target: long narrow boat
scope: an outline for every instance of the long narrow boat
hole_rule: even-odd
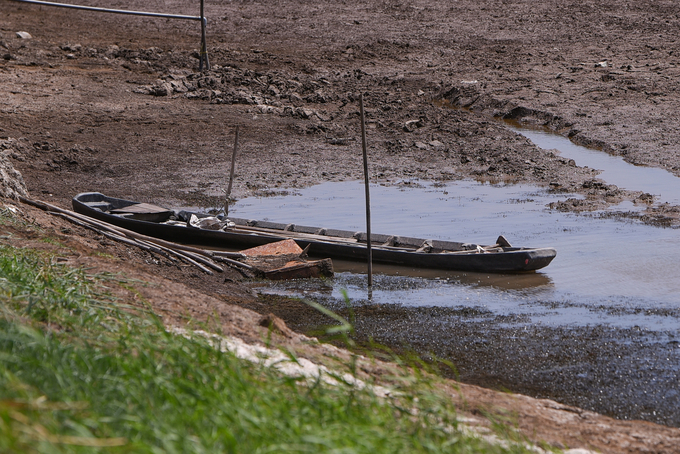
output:
[[[73,207],[76,212],[146,235],[182,243],[208,246],[212,248],[247,248],[292,238],[312,256],[361,261],[367,261],[367,233],[234,218],[229,218],[229,222],[203,214],[196,213],[178,212],[149,204],[110,197],[94,192],[77,194],[73,199]],[[535,271],[548,265],[556,255],[555,249],[513,247],[501,235],[494,245],[484,246],[475,244],[376,234],[371,234],[373,262],[421,268],[500,273]]]

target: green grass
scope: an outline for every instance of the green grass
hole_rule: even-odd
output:
[[[274,369],[236,358],[233,354],[219,351],[201,336],[185,337],[169,334],[154,316],[121,305],[107,293],[107,287],[120,284],[111,276],[91,276],[80,270],[53,264],[53,257],[36,251],[0,246],[0,453],[138,452],[143,453],[260,453],[278,452],[379,453],[406,452],[410,453],[525,452],[521,444],[491,445],[459,432],[454,407],[446,400],[439,397],[433,382],[423,377],[404,377],[395,399],[377,398],[368,387],[362,390],[348,385],[333,386],[282,375]]]

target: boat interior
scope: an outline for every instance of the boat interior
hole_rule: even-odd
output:
[[[156,223],[166,223],[185,226],[191,215],[203,218],[212,216],[207,214],[182,211],[178,212],[147,203],[141,203],[110,197],[97,193],[79,194],[78,201],[93,209],[125,218]],[[523,248],[513,248],[503,236],[498,237],[495,245],[483,246],[477,244],[371,233],[371,242],[374,247],[406,249],[416,252],[433,253],[475,253],[506,252]],[[279,233],[289,236],[297,235],[320,240],[339,240],[350,243],[367,243],[368,236],[366,232],[355,232],[347,230],[334,229],[229,217],[229,221],[235,224],[235,229],[245,229],[253,231]]]

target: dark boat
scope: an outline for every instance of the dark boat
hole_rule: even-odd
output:
[[[367,261],[367,233],[234,218],[229,218],[230,222],[204,214],[179,212],[144,203],[140,203],[106,196],[100,193],[89,192],[76,195],[73,199],[73,208],[78,213],[146,235],[180,243],[208,246],[212,248],[247,248],[292,238],[312,256],[361,261]],[[501,235],[495,244],[487,246],[447,241],[418,239],[409,237],[371,234],[373,262],[421,268],[500,273],[535,271],[548,265],[557,254],[554,248],[531,248],[513,247]],[[200,224],[207,228],[193,227]]]

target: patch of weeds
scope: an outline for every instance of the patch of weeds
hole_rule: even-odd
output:
[[[42,238],[39,240],[43,243],[61,247],[63,244],[58,240],[52,237],[47,236]]]
[[[0,300],[2,312],[7,316],[27,317],[42,323],[55,323],[62,326],[83,325],[96,322],[104,316],[106,311],[118,311],[119,307],[115,305],[110,296],[105,293],[101,283],[106,276],[96,277],[90,276],[81,269],[53,263],[54,257],[44,252],[0,246]]]
[[[170,334],[155,316],[128,312],[108,296],[100,282],[117,285],[114,276],[89,276],[81,270],[54,264],[46,253],[0,246],[0,397],[0,452],[52,453],[91,452],[150,453],[172,452],[193,453],[218,452],[322,452],[392,453],[527,452],[520,444],[491,443],[460,431],[452,403],[437,392],[435,379],[419,372],[402,374],[393,394],[380,398],[370,386],[358,386],[355,381],[340,379],[331,385],[319,377],[290,376],[261,362],[241,360],[231,353],[222,351],[206,338]],[[339,324],[334,333],[347,338],[352,324],[328,313]],[[353,362],[349,370],[356,372]]]
[[[98,251],[95,251],[91,254],[94,256],[112,260],[116,260],[118,259],[114,256],[108,253]]]
[[[12,206],[7,205],[3,205],[0,209],[0,225],[9,225],[18,226],[26,224],[22,221],[18,215],[18,209]]]

